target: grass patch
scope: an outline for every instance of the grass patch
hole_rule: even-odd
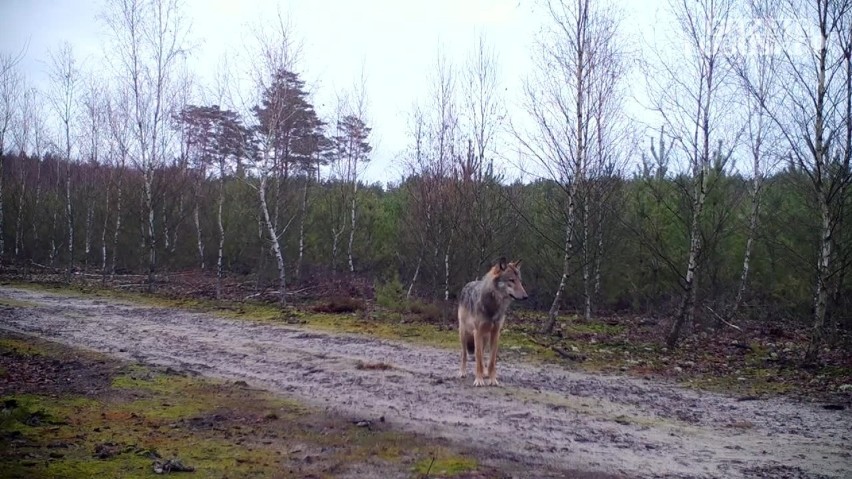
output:
[[[31,302],[19,300],[8,298],[0,298],[0,307],[17,308],[33,308],[37,306],[37,304]]]
[[[609,324],[602,321],[572,321],[563,322],[563,329],[567,334],[583,335],[587,334],[594,335],[615,336],[624,332],[626,328],[625,326],[617,324]]]
[[[61,348],[54,344],[50,343],[35,343],[31,341],[10,337],[4,337],[0,336],[0,352],[8,354],[12,354],[26,356],[40,356],[54,358],[62,357]],[[86,352],[81,352],[80,355],[86,355]]]
[[[473,459],[457,456],[451,456],[425,458],[416,463],[414,468],[414,472],[420,475],[425,476],[439,475],[445,477],[451,477],[475,470],[477,466],[477,462]]]

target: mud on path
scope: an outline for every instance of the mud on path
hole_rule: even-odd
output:
[[[0,301],[21,306],[0,308],[0,328],[41,337],[127,359],[196,372],[208,376],[238,380],[346,414],[367,418],[383,418],[395,427],[450,439],[477,452],[484,462],[511,471],[526,471],[522,477],[639,477],[706,478],[715,477],[852,478],[852,414],[849,410],[835,411],[783,399],[743,401],[721,395],[695,391],[653,381],[579,373],[557,367],[521,363],[511,358],[497,364],[502,387],[473,388],[472,378],[456,379],[458,352],[358,336],[325,334],[302,328],[224,319],[211,314],[150,307],[110,299],[74,297],[2,286]],[[365,369],[364,363],[387,363],[391,369]]]

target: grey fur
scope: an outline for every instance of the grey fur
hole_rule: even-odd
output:
[[[489,365],[489,384],[497,385],[495,368],[497,344],[506,313],[513,299],[526,299],[527,294],[522,284],[519,266],[520,262],[509,263],[502,259],[479,280],[467,283],[462,290],[459,299],[458,313],[459,325],[459,335],[462,347],[462,355],[459,376],[464,377],[466,373],[467,353],[474,353],[476,358],[476,379],[473,385],[480,386],[486,384],[482,376],[483,372],[482,354],[486,345],[490,346],[491,354]]]

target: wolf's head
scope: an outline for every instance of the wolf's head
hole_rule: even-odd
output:
[[[492,268],[491,272],[494,278],[494,286],[496,290],[516,300],[523,300],[529,298],[522,283],[520,267],[521,261],[507,262],[505,258],[501,258]]]

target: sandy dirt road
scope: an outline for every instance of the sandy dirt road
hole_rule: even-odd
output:
[[[0,299],[18,306],[0,308],[0,328],[36,336],[129,359],[247,383],[355,417],[384,418],[394,427],[449,439],[474,450],[487,463],[520,473],[519,477],[739,478],[744,477],[791,478],[852,478],[852,413],[781,399],[742,401],[721,395],[694,391],[655,381],[580,373],[556,367],[505,360],[497,366],[502,387],[473,388],[471,376],[463,380],[455,377],[459,352],[357,336],[325,334],[307,329],[226,319],[210,314],[152,307],[109,299],[79,297],[0,286]],[[357,362],[386,362],[394,367],[387,370],[358,369]]]

